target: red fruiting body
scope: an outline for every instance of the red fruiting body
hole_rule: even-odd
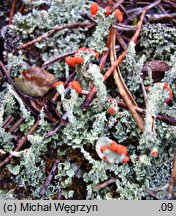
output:
[[[128,163],[130,161],[130,157],[129,156],[125,156],[123,160],[121,161],[124,163]]]
[[[123,22],[123,16],[122,12],[118,9],[117,8],[114,12],[115,15],[118,21],[119,22]]]
[[[97,3],[95,2],[91,4],[90,7],[90,12],[92,15],[96,15],[98,11],[99,7]]]
[[[75,90],[79,95],[82,91],[82,89],[79,83],[80,82],[73,80],[75,81],[70,82],[68,86],[71,88],[75,89]]]
[[[147,92],[149,92],[151,88],[151,86],[146,86],[145,88]]]
[[[151,151],[150,155],[153,156],[157,156],[159,152],[158,150],[154,150],[156,151]]]
[[[109,150],[109,146],[105,146],[107,145],[103,146],[102,146],[100,150],[102,153],[107,150]]]
[[[111,10],[110,6],[107,6],[105,9],[105,13],[106,15],[110,15],[111,14]]]
[[[123,155],[127,154],[127,148],[125,146],[118,144],[117,145],[116,150],[117,154],[125,154]]]
[[[168,90],[169,94],[169,97],[165,99],[166,104],[167,103],[170,102],[171,98],[172,100],[173,95],[173,91],[172,90],[166,82],[164,82],[164,84],[163,89],[164,89]],[[150,91],[151,87],[149,86],[148,85],[145,89],[148,91]],[[158,84],[160,83],[155,83]]]
[[[54,88],[56,89],[58,85],[62,85],[60,84],[64,85],[64,82],[60,81],[54,83]]]
[[[112,115],[116,112],[115,111],[113,107],[109,107],[107,111],[107,113]]]
[[[172,90],[166,82],[165,81],[163,88],[168,90],[169,92],[169,97],[165,99],[165,102],[168,103],[171,99],[173,97],[173,93]]]
[[[75,62],[78,64],[82,64],[84,61],[84,59],[80,56],[76,55],[78,56],[75,56]]]
[[[112,151],[116,152],[117,147],[117,143],[114,141],[113,140],[110,144],[110,147]]]
[[[75,67],[76,63],[76,62],[74,57],[66,57],[65,62],[71,67]]]
[[[100,55],[99,52],[97,52],[93,50],[91,51],[94,52],[97,59],[98,58],[99,58]]]
[[[137,155],[137,160],[141,161],[140,160],[140,156],[141,158],[140,154],[138,157]]]

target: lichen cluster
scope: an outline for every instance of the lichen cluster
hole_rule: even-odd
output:
[[[140,77],[145,61],[153,59],[166,60],[171,67],[161,82],[167,82],[173,90],[173,97],[169,105],[163,101],[169,94],[162,90],[162,86],[156,85],[147,77],[145,81],[151,84],[152,89],[148,95],[146,109],[145,130],[143,134],[139,130],[129,111],[116,107],[120,95],[115,86],[103,81],[103,76],[100,72],[96,58],[92,53],[86,54],[87,60],[81,65],[77,65],[75,71],[84,90],[88,91],[93,82],[97,89],[97,96],[85,113],[81,107],[86,95],[79,95],[73,88],[67,96],[63,85],[58,86],[56,90],[61,96],[57,104],[57,110],[62,116],[66,111],[69,121],[50,137],[44,136],[55,126],[46,118],[43,107],[41,110],[38,129],[31,135],[27,135],[27,141],[23,148],[18,152],[13,151],[16,145],[15,137],[1,126],[3,122],[10,114],[15,118],[24,117],[23,121],[18,132],[18,137],[23,137],[36,122],[34,115],[25,106],[23,102],[12,87],[5,82],[1,88],[0,99],[0,156],[10,151],[13,157],[6,167],[0,170],[0,199],[57,199],[60,192],[63,199],[137,200],[153,198],[146,193],[146,188],[156,189],[161,186],[163,187],[168,183],[173,159],[173,152],[176,139],[176,127],[155,119],[154,124],[154,129],[150,131],[152,126],[148,116],[160,113],[175,117],[176,81],[176,52],[175,29],[167,27],[163,24],[144,25],[141,34],[141,42],[137,48],[141,51],[137,53],[135,45],[131,44],[124,60],[120,66],[121,72],[127,86],[139,104],[144,108],[144,100],[140,84]],[[101,53],[106,49],[106,41],[109,27],[114,21],[114,15],[106,17],[101,9],[95,18],[97,25],[90,34],[87,28],[65,29],[48,37],[27,50],[16,51],[18,46],[41,35],[55,26],[77,21],[85,21],[79,11],[89,12],[88,7],[91,1],[53,0],[44,1],[40,0],[36,1],[22,0],[27,6],[24,15],[17,13],[13,19],[13,24],[2,29],[2,36],[5,42],[5,48],[7,52],[15,51],[8,54],[6,67],[14,79],[23,71],[31,66],[39,66],[45,61],[65,52],[75,50],[81,47],[89,47]],[[130,159],[130,163],[109,164],[98,156],[96,152],[96,142],[102,136],[107,137],[127,146]],[[63,60],[50,65],[47,70],[57,78],[65,71],[69,73],[68,67]],[[55,159],[59,160],[55,174],[44,195],[39,194],[51,169]],[[112,105],[107,98],[116,95],[114,102],[115,114],[108,114],[107,109]],[[110,179],[115,179],[113,184],[98,189],[98,185]],[[149,154],[154,146],[160,150],[158,155],[154,157]],[[7,180],[9,184],[2,184]]]

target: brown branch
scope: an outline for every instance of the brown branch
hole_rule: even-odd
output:
[[[119,67],[116,69],[115,67],[114,72],[114,77],[115,83],[119,91],[119,92],[123,99],[131,114],[139,129],[143,132],[144,130],[144,121],[142,116],[136,111],[135,107],[137,107],[137,103],[135,102],[133,97],[129,90],[128,89],[124,81],[120,71]],[[114,32],[111,46],[110,57],[111,64],[113,65],[117,58],[115,48],[115,41],[116,37],[115,36],[115,32]]]
[[[176,9],[176,2],[174,2],[169,0],[165,0],[163,1],[167,4],[166,5],[170,4],[169,5],[175,9]]]
[[[67,87],[70,81],[71,81],[75,78],[76,74],[74,71],[67,80],[66,80],[64,85],[66,89],[67,94],[68,92],[68,88]],[[56,93],[52,99],[52,102],[56,102],[60,94],[58,93],[60,92],[56,92]]]
[[[9,125],[9,122],[11,122],[11,119],[14,119],[12,115],[8,115],[10,116],[7,116],[5,120],[3,122],[1,126],[1,127],[6,128],[6,125]]]
[[[112,178],[104,182],[97,185],[97,187],[96,185],[94,189],[97,190],[101,189],[109,185],[110,184],[114,183],[116,180],[115,178]]]
[[[149,22],[150,21],[159,21],[165,19],[175,19],[176,17],[176,13],[168,14],[169,13],[165,14],[155,14],[151,15],[147,14],[146,16]]]
[[[176,118],[169,116],[161,114],[157,114],[155,118],[158,120],[162,121],[170,125],[176,125]],[[120,106],[120,108],[128,110],[127,106],[124,104],[124,102],[117,100],[116,101],[119,108]],[[134,106],[136,107],[134,107],[138,113],[145,115],[145,110],[139,107]],[[108,98],[108,99],[110,102],[114,100],[113,99],[109,97]]]
[[[45,194],[46,190],[50,183],[57,168],[57,164],[59,163],[59,160],[56,160],[47,178],[45,182],[43,187],[42,187],[40,191],[40,195],[43,196]]]
[[[43,70],[49,66],[50,65],[57,61],[61,60],[66,57],[71,55],[75,54],[76,51],[71,51],[73,52],[67,52],[63,54],[59,55],[58,55],[47,61],[42,64],[42,66],[41,70]]]
[[[20,13],[24,13],[23,12],[26,6],[26,4],[22,4],[22,5],[19,10],[18,12]]]
[[[127,48],[127,45],[124,40],[118,32],[117,30],[116,32],[116,36],[119,43],[123,49],[124,50],[128,49]]]
[[[125,0],[120,0],[116,3],[115,3],[111,10],[112,11],[113,11],[119,7],[124,1]]]
[[[12,24],[12,20],[14,15],[15,8],[17,0],[13,0],[13,1],[10,13],[9,21],[9,25]]]
[[[9,132],[12,133],[12,132],[16,133],[20,125],[24,120],[24,118],[22,117],[10,128]]]
[[[11,117],[7,123],[2,127],[5,129],[7,129],[12,122],[14,121],[14,117],[12,115]]]
[[[136,28],[138,28],[134,25],[127,25],[119,23],[120,24],[113,24],[112,27],[118,30],[127,31],[136,31]]]
[[[72,23],[64,24],[60,26],[56,26],[52,29],[40,36],[31,41],[28,42],[18,47],[18,50],[20,50],[32,45],[34,45],[36,43],[41,41],[51,35],[58,32],[59,31],[63,30],[64,29],[68,28],[72,29],[70,28],[83,27],[91,27],[95,25],[95,23],[88,22],[90,23],[84,22],[74,22],[76,23]]]
[[[17,152],[21,149],[27,140],[27,136],[33,134],[37,128],[39,124],[39,120],[37,120],[35,124],[33,126],[27,133],[24,137],[22,137],[20,141],[19,141],[17,146],[14,151]],[[12,155],[9,155],[5,160],[0,163],[0,168],[2,167],[10,161],[13,157]]]
[[[137,8],[131,9],[127,11],[128,15],[130,13],[134,13],[136,15],[140,14],[142,11],[146,11],[158,5],[159,3],[160,5],[161,0],[157,0],[159,1],[153,1],[155,2],[151,3],[143,8]]]
[[[7,71],[3,63],[2,62],[1,60],[0,62],[0,66],[6,77],[9,83],[14,87],[14,83],[11,77],[10,76],[9,72]]]
[[[114,24],[113,23],[112,27],[118,30],[125,31],[136,31],[136,26],[130,25]]]

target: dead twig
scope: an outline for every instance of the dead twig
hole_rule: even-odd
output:
[[[59,55],[58,55],[47,61],[42,64],[42,66],[41,70],[43,70],[49,66],[50,65],[57,61],[61,60],[68,56],[75,54],[76,50],[75,51],[67,52],[63,54]]]
[[[10,13],[9,21],[9,25],[12,24],[12,20],[14,15],[16,3],[17,3],[17,0],[13,0],[13,1]]]
[[[176,118],[162,114],[157,114],[155,118],[158,120],[162,121],[170,125],[176,125]],[[120,108],[128,110],[127,106],[124,104],[124,102],[117,100],[116,101],[119,108],[120,106]],[[145,115],[145,110],[139,107],[134,106],[134,107],[138,113]],[[111,102],[113,99],[112,98],[108,98],[109,101]]]
[[[26,4],[22,4],[22,5],[19,10],[18,12],[20,13],[24,13],[23,12],[26,6]]]
[[[9,129],[8,128],[13,121],[14,121],[14,117],[12,115],[10,120],[9,118],[9,121],[5,124],[3,128],[5,129]]]
[[[5,120],[3,121],[2,126],[5,130],[6,129],[10,123],[14,120],[14,117],[12,115],[8,115],[10,116],[7,116]]]
[[[71,81],[75,78],[76,74],[75,72],[71,74],[69,78],[65,81],[65,85],[63,86],[67,87],[70,81]],[[56,102],[59,96],[59,94],[57,91],[56,93],[52,99],[52,102]]]
[[[112,27],[118,30],[123,31],[136,31],[136,26],[130,25],[114,24],[113,23]]]
[[[24,137],[22,137],[20,141],[19,141],[17,146],[14,151],[17,152],[20,150],[27,140],[27,136],[33,134],[36,130],[39,124],[39,120],[37,120],[35,124],[33,126],[27,133]],[[2,167],[10,161],[13,157],[12,155],[9,155],[5,160],[0,163],[0,168]]]
[[[11,132],[16,133],[20,125],[24,120],[24,119],[22,116],[9,130],[10,133],[13,133]]]
[[[147,14],[146,16],[148,20],[149,21],[153,21],[151,22],[155,21],[159,21],[165,19],[175,19],[176,17],[176,13],[168,14],[169,13],[165,14],[155,14],[151,15]]]
[[[128,49],[127,48],[127,45],[124,40],[118,32],[117,30],[116,32],[116,36],[119,43],[123,49],[124,50]]]
[[[40,195],[43,196],[45,194],[46,190],[50,183],[57,168],[57,164],[59,163],[59,160],[56,160],[47,178],[44,185],[41,189],[40,191]]]
[[[120,6],[124,1],[125,0],[120,0],[116,3],[115,3],[111,10],[112,12]]]
[[[97,187],[96,185],[94,189],[97,190],[99,190],[109,185],[110,184],[114,183],[116,180],[115,178],[112,178],[104,182],[97,185]]]
[[[68,117],[66,112],[65,114],[64,112],[64,114],[61,119],[62,120],[58,121],[52,129],[43,136],[46,137],[46,138],[51,136],[55,133],[61,128],[66,125]]]
[[[34,45],[36,43],[41,41],[51,35],[58,32],[59,31],[60,31],[67,28],[72,29],[70,28],[83,27],[91,27],[95,25],[95,23],[87,22],[74,22],[76,23],[71,23],[65,24],[58,26],[56,26],[52,29],[40,36],[31,41],[28,42],[18,47],[18,51],[19,50],[26,48],[26,47]]]
[[[127,11],[128,14],[131,13],[135,14],[133,15],[138,15],[139,14],[143,11],[146,11],[158,5],[159,3],[160,5],[161,0],[156,0],[158,1],[154,1],[154,2],[149,4],[143,8],[137,8],[131,9]]]
[[[137,104],[134,99],[132,95],[128,89],[124,81],[120,71],[119,67],[116,69],[115,67],[114,72],[114,77],[115,83],[119,91],[119,92],[123,99],[130,112],[138,127],[143,133],[144,130],[144,121],[142,116],[136,111],[135,107],[137,107]],[[115,31],[114,34],[111,36],[113,37],[111,45],[110,58],[111,64],[113,65],[117,58],[115,48],[115,41],[116,37],[115,36]]]

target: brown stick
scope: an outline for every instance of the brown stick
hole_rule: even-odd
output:
[[[113,5],[111,12],[112,10],[112,12],[120,6],[120,4],[121,4],[125,1],[123,0],[119,0],[118,2],[114,4],[114,7]]]
[[[137,107],[137,104],[134,99],[132,95],[128,89],[124,81],[120,71],[119,66],[117,70],[116,68],[114,71],[114,77],[115,83],[119,91],[119,92],[123,99],[137,125],[139,129],[143,132],[144,130],[144,121],[141,115],[136,111],[135,107]],[[113,39],[112,39],[110,55],[111,64],[113,65],[117,57],[116,58],[115,43],[115,31],[113,35],[112,34]]]
[[[75,54],[76,51],[71,51],[73,52],[67,52],[61,55],[56,56],[53,58],[43,63],[42,66],[41,70],[43,70],[49,66],[50,65],[57,61],[58,61],[68,56]]]
[[[125,31],[136,31],[136,26],[132,25],[116,24],[111,25],[114,26],[112,27],[118,30]]]
[[[157,14],[149,15],[149,14],[145,16],[148,18],[148,21],[159,21],[165,19],[175,19],[176,17],[176,13],[171,13],[173,14]]]
[[[16,133],[18,129],[20,124],[24,121],[24,118],[22,117],[10,128],[9,132],[12,133],[12,132]]]
[[[127,48],[127,46],[124,40],[118,32],[117,30],[116,32],[116,36],[119,43],[123,49],[124,50],[128,49]]]
[[[94,23],[80,22],[74,22],[76,23],[72,23],[64,24],[60,26],[56,26],[52,29],[40,36],[31,41],[28,42],[18,47],[18,50],[20,50],[32,45],[34,45],[36,43],[41,41],[51,35],[58,32],[59,31],[60,31],[67,28],[85,27],[87,26],[88,27],[95,25]]]
[[[14,117],[12,115],[11,117],[8,121],[3,127],[5,129],[7,129],[12,122],[14,121]]]
[[[26,6],[26,4],[22,4],[22,5],[19,10],[18,12],[20,13],[24,13],[23,12]]]
[[[59,163],[59,160],[56,160],[47,178],[45,182],[43,187],[42,187],[40,191],[40,195],[43,196],[45,194],[46,190],[50,183],[57,168],[57,164]]]
[[[39,120],[37,120],[35,124],[33,126],[27,133],[24,137],[22,137],[20,141],[19,141],[17,146],[14,151],[17,152],[20,150],[26,141],[27,140],[27,136],[33,134],[37,128],[39,124]],[[9,155],[5,160],[0,163],[0,168],[9,162],[13,157],[12,155]]]
[[[141,13],[142,11],[146,11],[158,5],[159,3],[160,5],[161,0],[156,0],[158,1],[154,1],[154,2],[149,4],[143,8],[137,8],[131,9],[127,11],[128,15],[130,13],[135,13],[135,15],[137,15]]]
[[[14,119],[12,115],[8,115],[10,116],[7,116],[5,120],[3,122],[1,126],[1,127],[5,128],[3,127],[6,127],[7,123],[9,126],[9,120],[11,123],[11,119]]]
[[[17,0],[13,0],[13,1],[10,13],[9,21],[9,25],[12,24],[12,20],[14,15],[15,8]]]
[[[157,114],[159,115],[156,115],[156,119],[157,119],[166,123],[170,125],[176,125],[176,118],[169,116],[161,114]],[[120,106],[120,108],[128,110],[127,106],[124,104],[124,102],[117,100],[116,101],[119,108]],[[145,110],[139,107],[134,106],[136,107],[134,107],[138,113],[145,115]],[[108,99],[110,102],[114,100],[113,98],[108,97]]]
[[[95,190],[98,190],[107,186],[110,184],[114,183],[116,180],[115,178],[112,178],[102,183],[98,184],[95,188]]]

